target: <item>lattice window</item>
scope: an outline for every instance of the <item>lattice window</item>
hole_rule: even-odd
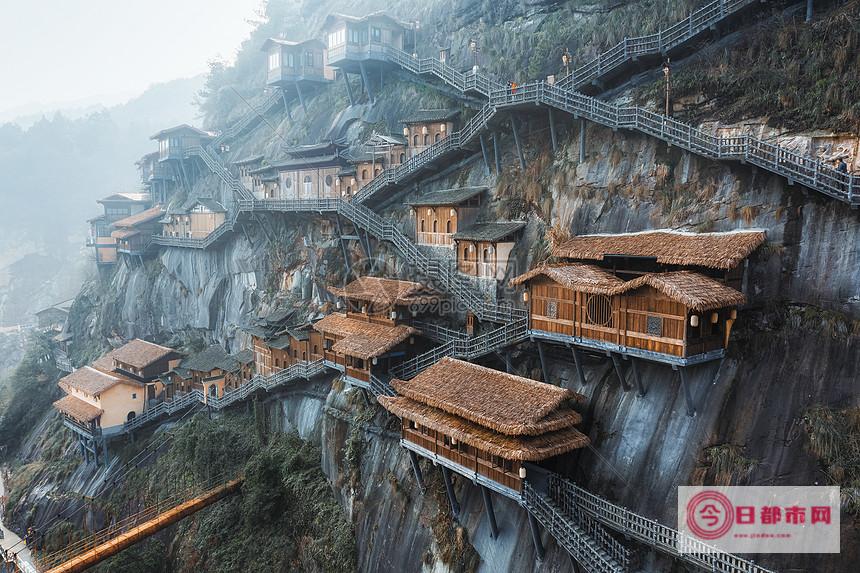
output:
[[[586,321],[595,325],[608,327],[612,325],[612,308],[610,296],[599,294],[589,294],[586,299]]]
[[[549,318],[556,319],[558,316],[558,302],[553,300],[554,301],[547,301],[546,306],[546,316]]]
[[[647,316],[647,333],[650,335],[659,336],[663,336],[663,321],[662,317],[652,316]]]

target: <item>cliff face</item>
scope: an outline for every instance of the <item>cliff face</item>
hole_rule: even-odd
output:
[[[817,459],[809,453],[803,415],[813,405],[839,408],[858,404],[854,387],[860,367],[860,215],[842,204],[746,165],[710,162],[636,134],[587,125],[584,162],[579,162],[579,124],[568,118],[558,118],[561,146],[551,152],[545,110],[520,114],[528,167],[520,172],[507,119],[495,125],[502,147],[503,172],[487,175],[479,153],[396,192],[379,211],[409,232],[411,222],[403,201],[421,192],[461,185],[489,184],[492,198],[482,216],[489,220],[523,218],[530,222],[509,274],[521,273],[546,254],[546,233],[624,232],[667,227],[704,231],[763,228],[769,240],[750,260],[745,287],[751,303],[741,312],[727,359],[691,369],[688,378],[697,415],[688,417],[678,379],[667,366],[639,364],[646,395],[623,391],[610,361],[590,357],[585,364],[587,384],[580,384],[567,349],[546,346],[551,381],[586,395],[583,426],[594,446],[571,459],[567,470],[585,487],[672,526],[675,522],[675,487],[712,479],[714,470],[704,451],[713,445],[737,448],[749,465],[730,479],[752,485],[808,484],[826,481]],[[536,561],[523,509],[494,495],[501,538],[491,540],[478,489],[460,478],[455,486],[463,509],[459,525],[451,522],[435,468],[424,465],[429,490],[420,492],[398,439],[397,423],[341,385],[322,378],[268,400],[270,423],[322,446],[322,466],[343,509],[354,523],[359,566],[362,571],[570,571],[569,557],[544,534],[548,549],[545,561]],[[182,342],[192,334],[229,343],[235,351],[247,342],[238,327],[275,306],[295,306],[298,317],[311,317],[326,303],[322,285],[343,283],[345,266],[339,243],[326,236],[313,217],[275,216],[241,219],[241,228],[211,250],[163,249],[154,261],[122,263],[104,284],[89,287],[76,310],[79,338],[100,346],[111,335],[151,337]],[[292,121],[279,111],[232,145],[227,161],[262,152],[277,159],[282,145],[315,141],[334,134],[358,143],[374,129],[398,133],[397,118],[418,107],[468,106],[468,102],[450,101],[423,83],[394,73],[385,77],[374,106],[366,102],[349,109],[342,84],[309,98],[307,112],[294,108]],[[523,31],[533,31],[539,40],[557,25],[558,15],[547,15],[547,3],[462,2],[443,18],[447,3],[429,2],[403,9],[402,17],[442,22],[438,28],[422,27],[427,42],[446,37],[463,49],[468,34],[480,31],[487,40],[482,57],[515,53]],[[25,500],[44,516],[64,506],[43,496],[46,491],[90,492],[106,474],[83,466],[64,479],[45,479]],[[386,244],[374,245],[374,261],[366,261],[354,241],[347,251],[355,269],[402,277],[411,273]],[[842,557],[816,561],[817,570],[841,570],[858,557],[856,532],[845,526]],[[524,344],[512,351],[518,373],[541,378],[535,346]],[[228,199],[218,180],[209,175],[199,181],[189,195]],[[642,550],[639,571],[665,571],[670,564]],[[576,30],[594,26],[601,14],[576,13]],[[322,2],[307,19],[317,24],[334,3]],[[516,294],[503,286],[491,294],[516,302]],[[383,6],[367,1],[348,10],[357,13]],[[775,568],[788,564],[788,560],[768,557],[760,561]],[[623,7],[631,24],[641,7]],[[243,113],[239,105],[215,124]],[[480,362],[503,369],[497,358],[487,357]],[[609,36],[592,39],[590,46],[611,40]],[[574,1],[564,9],[581,9]]]

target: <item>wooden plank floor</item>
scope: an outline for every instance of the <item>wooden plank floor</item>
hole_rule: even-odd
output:
[[[163,529],[237,491],[242,483],[243,479],[236,479],[176,506],[106,542],[101,544],[50,569],[45,573],[73,573],[83,571]]]

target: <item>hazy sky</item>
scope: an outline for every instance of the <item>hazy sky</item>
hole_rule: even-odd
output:
[[[105,102],[115,103],[142,92],[148,85],[182,77],[189,77],[206,71],[208,61],[218,57],[232,60],[239,45],[247,36],[251,27],[246,20],[254,18],[263,0],[0,0],[0,113],[23,107],[28,112],[65,104]]]

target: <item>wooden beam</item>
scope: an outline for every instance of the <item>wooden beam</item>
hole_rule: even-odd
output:
[[[480,485],[484,507],[486,511],[492,539],[496,539],[498,536],[498,528],[489,490],[484,485]]]
[[[638,363],[636,357],[630,357],[632,370],[635,382],[637,386],[639,396],[644,397],[647,392],[642,381],[638,368]]]
[[[485,169],[485,173],[488,177],[490,174],[490,170],[489,155],[485,140],[483,132],[479,136],[479,137]]]
[[[536,342],[538,349],[542,372],[543,378],[543,382],[548,384],[551,383],[549,378],[547,366],[546,364],[545,353],[542,342],[538,340]]]
[[[347,72],[345,70],[341,70],[341,74],[344,79],[344,83],[345,83],[348,96],[351,106],[354,106],[356,103],[351,86],[349,81]]]
[[[307,113],[307,109],[306,105],[300,85],[298,81],[296,81],[295,84],[295,88],[300,102],[305,113]]]
[[[583,367],[581,354],[578,348],[570,344],[570,347],[574,360],[577,372],[582,386],[586,386],[586,378]]]
[[[625,392],[629,391],[631,388],[628,386],[626,378],[623,373],[621,364],[619,356],[615,353],[609,352],[610,357],[612,361],[616,374]]]
[[[511,126],[520,165],[522,171],[526,170],[526,165],[518,130],[515,117],[512,115],[510,119]]]
[[[457,519],[460,513],[460,506],[457,500],[453,489],[453,485],[451,479],[450,471],[445,465],[440,465],[445,486],[451,509],[454,518]]]
[[[492,136],[492,140],[494,152],[494,158],[497,176],[501,171],[501,153],[499,147],[499,143],[497,133],[493,131]]]
[[[540,535],[539,525],[535,517],[527,509],[528,520],[532,538],[538,561],[543,561],[545,554],[544,547]]]
[[[580,119],[579,122],[580,126],[579,149],[579,163],[584,163],[586,158],[585,144],[586,136],[586,130],[585,119]]]
[[[686,371],[685,367],[677,367],[677,371],[679,375],[681,388],[684,395],[687,411],[687,415],[691,417],[695,416],[696,412],[691,393],[689,385],[689,382],[686,377]]]
[[[281,92],[285,111],[290,122],[292,122],[291,110],[290,109],[285,90],[281,89]]]
[[[411,450],[408,450],[410,460],[415,477],[416,481],[423,493],[426,490],[421,469],[419,465],[419,461],[415,452]]]
[[[371,86],[369,78],[365,65],[364,61],[359,61],[360,70],[364,86],[371,104],[375,101]]]
[[[553,107],[548,107],[548,114],[550,130],[551,140],[551,147],[554,153],[557,149],[557,137],[556,128],[553,111]]]

